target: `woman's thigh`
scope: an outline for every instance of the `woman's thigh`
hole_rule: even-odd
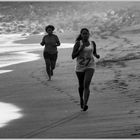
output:
[[[80,87],[84,87],[84,82],[85,72],[76,72],[76,73]]]
[[[89,88],[93,75],[95,70],[93,69],[87,69],[85,72],[84,82],[84,86],[85,88]]]
[[[46,65],[50,65],[50,54],[48,54],[48,53],[44,51],[43,54],[45,61]]]
[[[58,54],[57,53],[53,54],[50,54],[50,57],[51,61],[55,61],[54,62],[57,60]]]
[[[57,57],[57,53],[55,54],[51,54],[50,61],[51,61],[51,65],[52,69],[54,69],[56,64]]]

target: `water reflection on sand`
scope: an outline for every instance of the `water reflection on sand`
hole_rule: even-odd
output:
[[[0,74],[10,72],[13,70],[0,70]]]
[[[21,118],[23,115],[21,113],[21,109],[14,105],[9,103],[0,102],[0,128],[5,126],[9,124],[7,123],[9,123],[14,120],[17,119]]]

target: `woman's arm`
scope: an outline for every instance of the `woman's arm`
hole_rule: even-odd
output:
[[[98,60],[100,57],[100,55],[98,55],[96,49],[96,45],[94,41],[92,41],[94,48],[93,54]]]
[[[73,49],[72,55],[72,59],[75,59],[83,49],[84,48],[83,44],[81,47],[80,45],[80,41],[77,41],[74,46]]]
[[[45,45],[45,36],[44,36],[41,43],[39,44],[43,46]]]
[[[56,36],[56,46],[60,46],[61,43],[60,42],[58,36]]]

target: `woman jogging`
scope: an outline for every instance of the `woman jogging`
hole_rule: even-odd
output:
[[[94,74],[95,69],[95,65],[94,56],[99,59],[100,57],[96,52],[96,45],[94,41],[90,41],[89,38],[90,34],[88,29],[87,28],[83,28],[82,30],[81,28],[80,34],[77,38],[73,50],[72,55],[72,59],[73,59],[77,58],[76,63],[76,73],[79,83],[79,89],[78,87],[80,98],[80,104],[83,111],[86,111],[88,108],[87,102],[88,102],[90,91],[90,89],[89,89],[93,74]]]
[[[47,25],[49,26],[46,26],[45,30],[47,34],[47,35],[44,36],[41,43],[40,43],[43,47],[45,44],[44,52],[43,50],[43,55],[45,60],[46,66],[46,71],[48,75],[49,79],[48,78],[49,82],[51,80],[51,76],[53,76],[53,71],[55,68],[57,57],[58,53],[57,48],[57,46],[60,46],[60,42],[58,37],[56,36],[58,35],[53,34],[53,32],[55,29],[56,28],[52,25]]]

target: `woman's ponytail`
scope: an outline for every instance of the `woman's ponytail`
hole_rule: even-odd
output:
[[[76,41],[78,41],[82,40],[82,37],[80,33],[76,39]]]

